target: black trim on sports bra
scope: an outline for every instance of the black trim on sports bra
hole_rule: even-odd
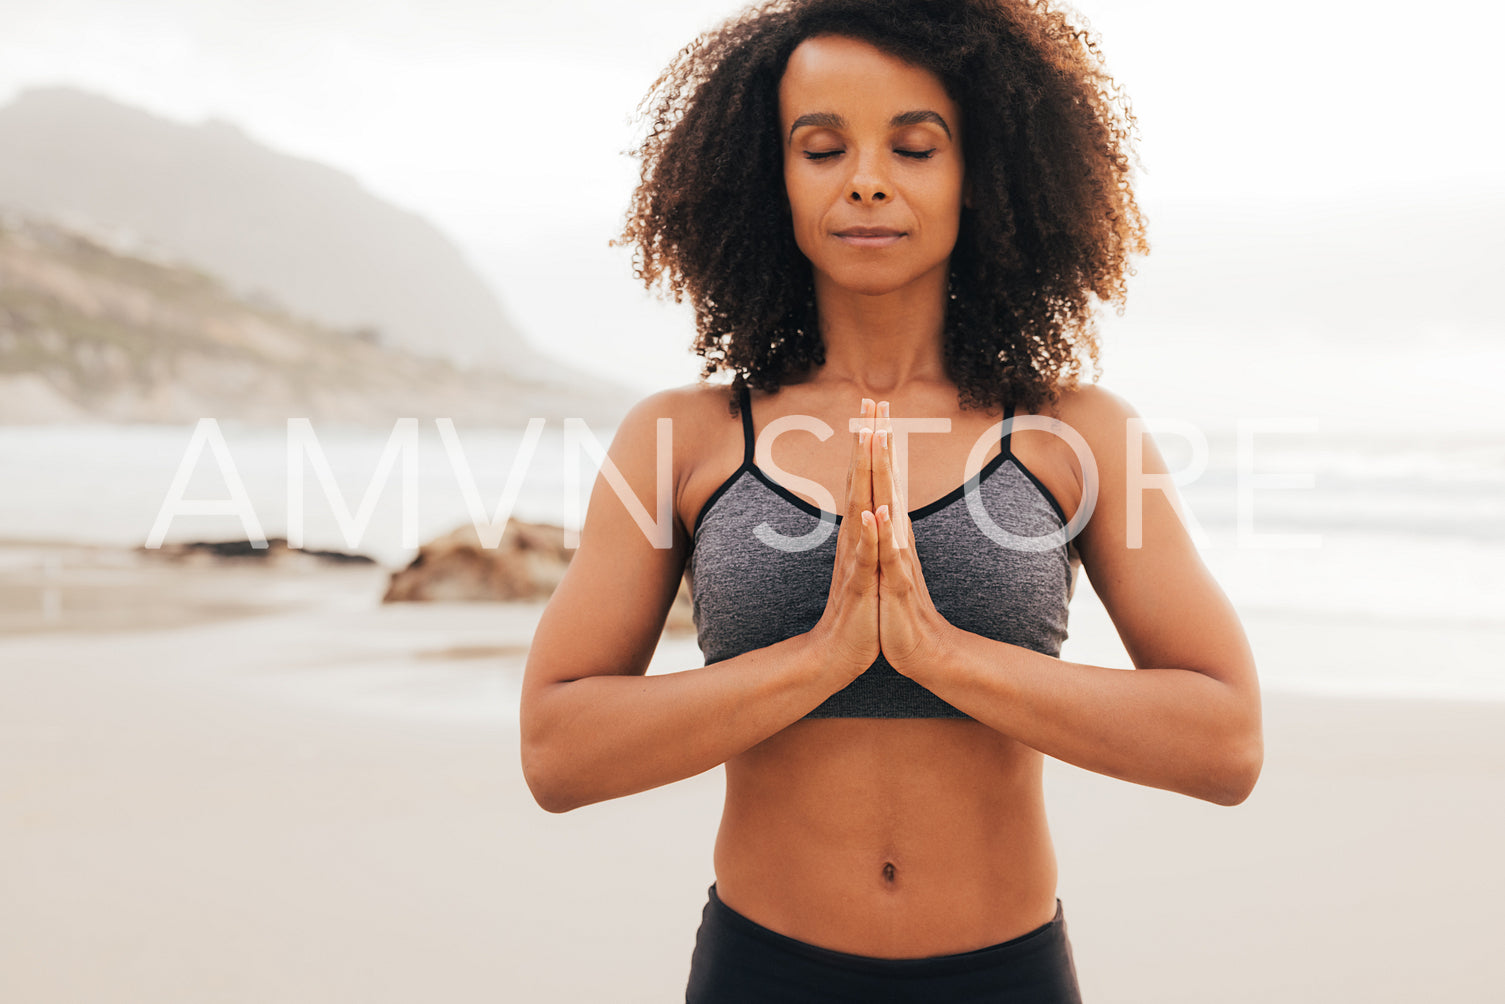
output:
[[[751,414],[750,391],[745,383],[739,383],[738,388],[740,410],[744,437],[744,450],[743,467],[750,467],[754,465],[755,447],[755,439],[754,428]]]
[[[740,478],[744,473],[751,471],[757,472],[753,462],[755,443],[751,416],[750,397],[746,384],[741,384],[738,389],[744,440],[744,453],[742,464],[719,485],[708,498],[697,515],[690,535],[691,547],[702,523],[717,502]]]
[[[1062,507],[1053,494],[1033,472],[1015,457],[1011,457],[1015,466],[1027,479],[1031,481],[1053,509],[1064,527],[1070,524]]]
[[[1006,427],[1007,431],[1001,436],[1001,447],[1003,454],[1009,457],[1020,471],[1037,488],[1054,510],[1064,527],[1069,524],[1064,509],[1053,494],[1044,484],[1025,464],[1012,454],[1009,440],[1013,432],[1012,427]],[[1005,424],[1014,417],[1014,406],[1012,402],[1006,408],[1004,418]]]

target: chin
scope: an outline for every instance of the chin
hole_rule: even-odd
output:
[[[828,280],[833,287],[849,293],[871,296],[878,296],[893,292],[917,281],[922,276],[911,274],[899,274],[892,270],[874,267],[859,269],[844,269],[839,271],[826,273]]]

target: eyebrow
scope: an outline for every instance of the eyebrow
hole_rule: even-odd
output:
[[[789,133],[789,142],[792,142],[793,133],[804,126],[838,129],[848,129],[848,121],[839,114],[828,112],[815,112],[799,116],[792,124]],[[932,123],[940,126],[945,132],[948,138],[952,138],[951,130],[942,116],[932,110],[914,110],[900,113],[892,117],[889,123],[891,128],[895,128],[923,123]]]

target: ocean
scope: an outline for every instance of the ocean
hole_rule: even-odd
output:
[[[1505,441],[1489,374],[1505,372],[1498,350],[1474,345],[1474,364],[1427,406],[1414,394],[1418,385],[1398,354],[1383,366],[1370,359],[1341,386],[1321,392],[1287,376],[1276,391],[1248,366],[1218,394],[1195,378],[1196,354],[1138,372],[1124,364],[1109,385],[1141,412],[1171,472],[1182,471],[1179,487],[1203,559],[1238,611],[1338,625],[1362,638],[1365,625],[1436,633],[1440,653],[1455,631],[1505,629]],[[285,430],[215,423],[223,458],[208,437],[194,460],[195,426],[82,424],[0,427],[0,538],[141,546],[161,520],[165,541],[288,535],[289,436]],[[304,547],[359,551],[394,569],[413,558],[415,544],[495,513],[511,475],[516,518],[578,526],[595,470],[593,456],[556,423],[541,426],[525,466],[518,466],[530,434],[523,428],[455,428],[454,454],[435,425],[412,428],[406,460],[396,451],[376,478],[392,438],[387,432],[310,426],[318,447],[302,456]],[[1434,658],[1400,665],[1355,654],[1294,675],[1278,666],[1260,666],[1264,685],[1306,690],[1505,699],[1505,658]],[[239,500],[236,514],[162,516],[176,478],[184,478],[176,496],[188,500]],[[614,430],[589,429],[603,449]],[[338,490],[333,503],[322,470]]]

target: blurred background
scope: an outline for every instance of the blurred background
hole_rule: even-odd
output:
[[[691,311],[644,291],[615,237],[636,179],[634,107],[677,49],[742,6],[715,0],[466,2],[0,0],[0,842],[0,997],[27,1001],[669,1000],[682,985],[710,867],[720,773],[554,818],[529,800],[516,764],[517,683],[540,599],[564,559],[547,531],[509,530],[499,570],[463,530],[473,519],[571,525],[595,464],[564,440],[564,418],[581,418],[601,445],[636,397],[695,379]],[[1173,471],[1204,558],[1245,619],[1267,694],[1272,759],[1253,800],[1231,813],[1052,763],[1065,898],[1085,984],[1097,1000],[1348,1000],[1289,911],[1319,883],[1368,929],[1326,952],[1426,934],[1459,957],[1453,1000],[1487,1000],[1465,950],[1505,931],[1486,899],[1462,914],[1451,890],[1505,887],[1483,847],[1502,834],[1498,792],[1505,622],[1505,431],[1497,388],[1505,368],[1499,297],[1505,205],[1493,53],[1505,13],[1479,1],[1427,18],[1410,5],[1332,0],[1254,6],[1120,0],[1080,6],[1136,116],[1151,256],[1139,262],[1124,315],[1103,314],[1102,381],[1144,415]],[[1063,659],[1131,666],[1083,576]],[[1423,977],[1395,952],[1363,1000],[1416,999]],[[701,664],[682,622],[664,638],[654,672]],[[1406,871],[1395,895],[1373,892],[1372,870],[1428,860]],[[231,541],[298,536],[303,544],[237,555]],[[1201,916],[1231,902],[1239,925],[1213,938]],[[1166,885],[1208,896],[1197,917],[1180,912]],[[310,420],[303,453],[288,459],[292,416]],[[1180,936],[1124,945],[1125,924]],[[1426,798],[1443,823],[1414,826]]]

